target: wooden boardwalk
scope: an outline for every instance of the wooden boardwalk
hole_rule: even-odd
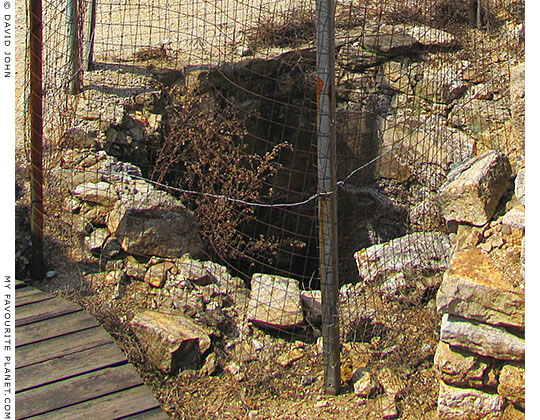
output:
[[[164,420],[169,418],[127,359],[106,331],[88,314],[75,304],[17,282],[16,289],[16,419],[34,419],[105,420],[114,419],[147,420]]]

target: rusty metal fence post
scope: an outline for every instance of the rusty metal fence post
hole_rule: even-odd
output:
[[[42,0],[30,0],[30,94],[31,144],[31,226],[32,250],[31,275],[34,280],[41,280],[43,276],[43,217],[44,213],[43,200],[43,167],[42,163],[43,145],[43,114],[42,63],[42,34],[43,30],[42,17]]]
[[[337,222],[336,148],[335,139],[335,37],[334,25],[335,7],[334,0],[317,0],[316,6],[317,26],[317,119],[318,141],[318,185],[319,199],[318,206],[320,271],[323,314],[323,348],[325,367],[325,391],[330,394],[335,395],[339,393],[341,384],[340,360],[339,321],[337,306],[339,285],[338,270]]]

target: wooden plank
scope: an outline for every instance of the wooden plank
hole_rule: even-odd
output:
[[[26,283],[24,281],[18,280],[16,278],[15,283],[15,288],[18,289],[26,286]]]
[[[16,346],[26,345],[32,343],[48,339],[94,327],[99,325],[95,319],[87,313],[80,311],[45,320],[22,326],[16,328]]]
[[[142,384],[141,380],[133,366],[128,364],[104,369],[41,387],[35,388],[16,394],[16,418],[24,418],[41,414],[97,398]],[[86,418],[101,418],[93,409]],[[59,415],[55,418],[74,418],[70,416]],[[129,405],[135,405],[133,401]]]
[[[94,419],[105,420],[122,418],[146,410],[151,410],[148,415],[155,415],[154,411],[160,411],[164,413],[160,408],[159,404],[148,389],[143,385],[133,388],[67,407],[31,418],[38,420],[56,420],[60,419],[81,420]],[[152,417],[141,417],[144,419],[154,420]],[[162,420],[160,417],[156,417],[155,420]],[[165,419],[169,417],[165,414]]]
[[[81,311],[80,307],[59,297],[55,297],[55,298],[44,301],[16,307],[16,327],[69,313]]]
[[[169,420],[170,416],[164,411],[160,407],[155,409],[151,410],[141,413],[124,417],[118,420]]]
[[[103,345],[43,362],[16,369],[15,376],[15,384],[16,392],[22,391],[32,388],[94,371],[127,362],[126,355],[113,343]]]
[[[55,296],[49,294],[37,289],[29,287],[27,287],[20,289],[16,290],[15,294],[16,302],[16,307],[31,303],[35,303],[40,301],[47,300],[54,298]]]
[[[17,347],[15,361],[17,369],[22,367],[78,352],[113,342],[111,338],[102,327],[95,327],[89,329],[53,338],[35,343]]]

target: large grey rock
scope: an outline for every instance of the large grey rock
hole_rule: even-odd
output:
[[[461,388],[453,387],[446,384],[442,381],[440,381],[439,395],[438,400],[438,415],[440,420],[496,420],[501,419],[504,407],[504,401],[499,395],[480,391],[475,389]]]
[[[440,198],[444,216],[448,221],[453,220],[480,226],[485,224],[490,220],[501,197],[507,189],[511,172],[510,164],[506,156],[498,152],[492,150],[482,155],[471,158],[453,168],[448,175],[448,181],[440,187]]]
[[[440,378],[447,384],[467,388],[476,388],[481,389],[487,386],[497,386],[494,380],[490,382],[490,376],[491,370],[488,358],[476,355],[459,348],[453,348],[449,345],[443,342],[439,342],[434,359],[434,366]]]
[[[289,328],[301,325],[304,321],[303,312],[301,302],[299,285],[297,280],[273,275],[259,274],[255,274],[252,276],[250,300],[248,308],[247,319],[257,325],[272,328]]]
[[[439,311],[494,325],[504,325],[525,328],[525,297],[524,292],[507,283],[504,274],[495,268],[487,255],[477,248],[467,248],[457,253],[452,260],[449,268],[444,274],[443,280],[437,295],[437,306]]]
[[[525,340],[509,332],[502,327],[488,325],[447,314],[444,314],[441,323],[441,340],[446,343],[455,346],[466,349],[477,354],[503,360],[524,360],[525,354]]]
[[[73,190],[73,194],[82,201],[103,205],[102,206],[109,208],[113,207],[119,197],[113,185],[107,182],[100,181],[96,183],[92,182],[87,182],[79,185]]]
[[[395,25],[395,28],[413,37],[421,44],[425,47],[440,47],[452,48],[458,45],[456,37],[451,33],[430,27],[418,25],[411,25],[406,24],[402,25]]]
[[[390,29],[387,34],[381,31],[367,31],[362,38],[363,46],[367,49],[384,55],[393,56],[401,55],[406,52],[411,52],[418,51],[420,44],[414,37],[403,32],[395,32]]]
[[[201,357],[211,346],[211,340],[206,332],[189,318],[178,314],[173,315],[147,310],[137,314],[130,323],[150,362],[165,373],[174,373],[181,368],[199,368]]]
[[[525,411],[525,371],[524,367],[509,365],[505,365],[501,370],[499,377],[499,385],[497,390],[499,395],[509,401],[516,406]]]
[[[449,262],[450,251],[452,245],[448,235],[440,232],[416,232],[384,243],[371,246],[354,254],[359,273],[366,283],[370,283],[393,274],[402,273],[406,275],[425,274],[431,274],[446,269]]]
[[[117,239],[125,251],[130,254],[146,256],[157,256],[169,258],[176,258],[188,253],[195,256],[201,251],[202,245],[194,215],[177,200],[164,192],[155,190],[150,185],[144,185],[134,194],[122,194],[109,215],[107,222],[108,229]]]

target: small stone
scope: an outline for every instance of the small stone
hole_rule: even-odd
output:
[[[508,235],[512,233],[511,227],[507,225],[503,225],[502,230],[501,228],[501,233],[504,235]]]
[[[207,356],[203,366],[200,371],[200,375],[203,376],[211,376],[215,374],[217,370],[218,365],[215,353],[211,353],[211,354]]]
[[[354,391],[355,395],[363,398],[367,398],[371,396],[375,392],[377,388],[377,384],[373,376],[370,372],[360,369],[353,374],[352,380],[354,381]]]
[[[102,247],[109,236],[108,230],[103,228],[99,228],[94,230],[89,236],[85,237],[84,242],[88,249],[92,252],[98,252]]]
[[[328,407],[330,404],[330,402],[326,400],[323,400],[316,402],[317,403],[313,406],[318,409]]]
[[[491,245],[495,248],[501,248],[505,243],[505,242],[502,236],[498,235],[497,235],[490,240]]]
[[[499,395],[509,401],[521,410],[525,410],[525,368],[511,365],[505,365],[502,369],[499,376],[499,385],[497,390]]]
[[[56,272],[52,270],[51,270],[47,272],[45,278],[49,280],[55,277],[56,276]]]
[[[123,270],[115,270],[107,273],[104,279],[106,282],[111,284],[116,285],[124,281],[126,276]]]
[[[505,214],[502,221],[503,224],[514,228],[525,229],[525,213],[523,209],[519,208],[513,208]]]
[[[300,359],[304,356],[305,353],[303,349],[297,348],[295,348],[290,351],[284,354],[279,355],[277,359],[277,363],[284,367],[290,366],[291,365],[296,361]]]
[[[237,375],[240,371],[240,366],[239,364],[235,362],[230,362],[225,368],[225,370],[229,372],[232,375]]]
[[[263,350],[264,346],[262,342],[258,340],[254,339],[252,341],[253,348],[257,351],[259,351]]]
[[[482,243],[477,247],[486,253],[490,253],[493,248],[491,242],[484,242],[486,243]]]
[[[382,415],[383,419],[395,419],[399,417],[398,411],[395,400],[395,396],[391,395],[383,395],[378,399],[378,403],[380,407],[380,411],[382,411]]]
[[[138,280],[144,280],[146,272],[146,267],[142,264],[138,263],[136,259],[132,256],[128,256],[124,262],[125,271],[128,276],[134,278]]]
[[[484,378],[486,373],[489,369],[488,361],[490,360],[458,348],[453,348],[449,345],[441,341],[438,346],[434,360],[434,365],[440,378],[450,385],[468,388],[480,388],[484,387]]]
[[[176,265],[172,262],[165,261],[161,263],[155,264],[148,268],[144,277],[144,281],[155,287],[159,288],[163,287],[167,277],[167,274],[172,270],[176,268]]]

